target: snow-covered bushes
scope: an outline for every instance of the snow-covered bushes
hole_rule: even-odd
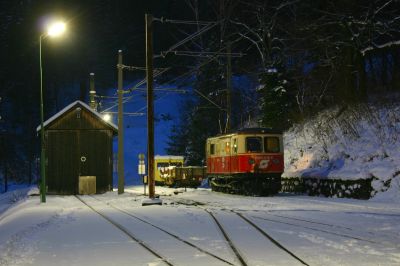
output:
[[[329,179],[355,180],[360,179],[372,179],[373,195],[386,190],[390,187],[391,180],[400,176],[400,107],[397,102],[385,102],[370,104],[360,104],[352,106],[340,106],[322,112],[306,122],[294,126],[285,133],[285,170],[284,177],[313,177]]]

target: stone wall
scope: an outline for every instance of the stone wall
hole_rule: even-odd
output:
[[[285,192],[302,194],[306,194],[310,196],[322,196],[331,197],[346,198],[365,199],[369,199],[374,194],[372,186],[371,187],[372,178],[368,179],[349,180],[337,179],[331,179],[312,177],[284,177],[281,182],[282,186],[281,191]]]

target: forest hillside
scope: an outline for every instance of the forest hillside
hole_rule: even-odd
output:
[[[309,120],[296,124],[285,133],[285,177],[313,177],[347,179],[360,179],[373,178],[372,185],[377,198],[384,194],[386,198],[400,199],[400,106],[395,102],[397,97],[392,95],[390,100],[377,101],[349,106],[337,106],[319,113]]]

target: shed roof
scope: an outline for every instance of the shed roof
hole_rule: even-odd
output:
[[[96,116],[101,121],[105,124],[111,127],[117,132],[118,132],[118,128],[117,127],[114,123],[107,121],[105,121],[99,112],[95,111],[91,108],[85,103],[81,101],[78,100],[70,104],[54,115],[44,122],[43,126],[45,128],[50,124],[77,105],[79,105]],[[39,125],[36,130],[39,131],[41,130],[41,125]]]

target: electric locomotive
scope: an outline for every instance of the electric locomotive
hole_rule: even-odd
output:
[[[227,193],[260,196],[272,195],[279,192],[281,185],[281,175],[284,171],[283,144],[282,131],[266,128],[246,128],[230,133],[208,138],[206,144],[207,175],[213,191],[219,191]]]

